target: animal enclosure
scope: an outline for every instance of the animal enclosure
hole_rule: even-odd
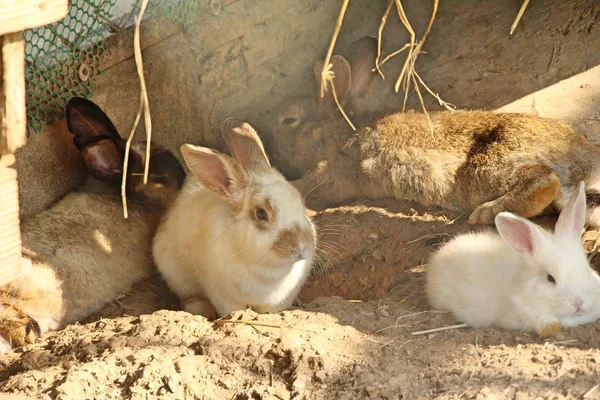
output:
[[[412,399],[417,398],[599,398],[600,323],[561,330],[557,337],[544,341],[531,334],[494,328],[437,330],[458,324],[451,314],[432,311],[425,296],[425,274],[430,255],[451,237],[475,229],[460,212],[390,199],[373,200],[363,196],[341,204],[325,206],[314,193],[305,199],[318,233],[318,263],[293,309],[270,315],[241,310],[215,322],[181,311],[178,300],[155,270],[93,315],[0,357],[0,392],[55,399],[108,398],[162,399],[167,398],[340,398]],[[150,0],[140,27],[140,45],[154,141],[170,150],[185,167],[179,146],[186,143],[227,151],[219,132],[222,120],[231,116],[250,123],[259,134],[273,165],[294,180],[287,161],[273,156],[284,143],[272,134],[280,106],[296,96],[315,96],[320,86],[313,68],[327,53],[343,1]],[[509,34],[522,1],[441,1],[414,68],[431,91],[458,108],[519,112],[563,120],[595,143],[600,143],[600,51],[600,6],[592,0],[530,2],[513,34]],[[87,171],[64,118],[67,102],[74,96],[89,98],[102,108],[126,140],[140,107],[140,79],[134,50],[135,24],[143,3],[136,0],[72,0],[66,19],[24,32],[24,69],[26,82],[27,144],[16,151],[20,216],[23,221],[52,206],[82,183]],[[350,0],[332,53],[340,54],[359,38],[377,35],[388,1]],[[385,79],[378,78],[360,104],[369,113],[401,111],[405,92],[393,88],[406,62],[406,50],[381,65]],[[412,40],[394,5],[381,34],[382,60]],[[429,25],[435,1],[401,1],[418,43]],[[435,112],[446,108],[422,87],[422,99],[410,88],[405,105],[408,110]],[[598,230],[588,229],[582,237],[593,267],[598,269]],[[546,227],[554,227],[556,212],[533,219]],[[145,139],[145,125],[142,117],[135,136]]]

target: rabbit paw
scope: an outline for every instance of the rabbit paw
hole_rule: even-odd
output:
[[[470,215],[468,219],[468,224],[476,224],[489,225],[493,223],[495,216],[501,212],[505,211],[505,205],[504,196],[499,198],[485,203],[477,207]]]
[[[197,296],[190,296],[183,300],[182,301],[182,306],[183,310],[192,314],[197,315],[201,315],[205,317],[209,320],[213,320],[217,318],[217,313],[215,308],[209,300],[203,297]]]
[[[41,336],[39,324],[32,318],[18,308],[11,304],[4,303],[0,307],[0,337],[13,348],[22,346],[33,343],[35,340]]]
[[[557,321],[556,321],[545,326],[538,330],[538,335],[541,339],[545,339],[553,337],[557,335],[561,328],[561,323]]]

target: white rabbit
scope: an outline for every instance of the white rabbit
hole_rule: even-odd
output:
[[[432,308],[451,311],[457,319],[474,327],[497,326],[512,330],[536,331],[541,338],[556,335],[561,326],[570,327],[596,321],[600,316],[600,277],[589,265],[581,240],[586,214],[585,184],[581,182],[566,204],[557,221],[554,235],[524,218],[505,212],[496,215],[495,222],[499,235],[492,232],[471,233],[458,236],[450,241],[434,254],[428,266],[427,279],[427,295]]]
[[[229,119],[224,122],[221,133],[234,158],[213,150],[186,144],[181,147],[184,159],[191,172],[176,202],[163,218],[154,240],[153,255],[158,268],[173,291],[179,296],[184,310],[194,314],[200,314],[210,319],[250,306],[258,312],[277,312],[290,306],[311,269],[316,245],[316,234],[313,224],[306,214],[304,200],[298,191],[278,172],[271,167],[258,135],[249,124]]]

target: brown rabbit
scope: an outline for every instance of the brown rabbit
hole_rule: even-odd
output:
[[[587,222],[595,226],[600,226],[600,149],[562,122],[529,115],[480,111],[444,111],[431,113],[433,133],[425,115],[418,112],[392,113],[382,117],[355,119],[359,127],[355,133],[341,116],[329,94],[325,99],[294,99],[279,110],[273,125],[273,161],[287,176],[304,174],[304,178],[293,183],[305,193],[311,189],[319,201],[331,204],[343,202],[356,197],[376,198],[389,197],[416,201],[427,206],[438,206],[470,213],[469,223],[491,224],[498,212],[509,211],[527,218],[535,216],[552,204],[561,209],[580,181],[585,180],[588,206]],[[361,59],[354,57],[353,66],[343,57],[336,54],[332,59],[337,94],[342,103],[349,104],[370,89],[370,80],[375,79],[375,73],[364,65],[374,66],[376,46],[371,46],[371,53]],[[363,38],[359,42],[362,55],[367,54],[365,42],[374,38]],[[352,72],[356,69],[364,74],[356,79]],[[318,63],[314,72],[320,72],[323,63]]]
[[[67,105],[66,112],[68,128],[74,135],[74,143],[81,154],[90,176],[79,189],[69,194],[52,207],[22,221],[23,260],[24,272],[20,278],[0,288],[0,352],[31,342],[44,332],[77,321],[98,310],[140,279],[149,275],[153,270],[151,251],[151,240],[159,220],[166,208],[176,197],[185,177],[185,171],[172,153],[154,144],[152,148],[148,185],[143,185],[142,178],[145,156],[145,143],[133,144],[130,152],[127,185],[129,219],[123,219],[120,192],[124,154],[124,143],[113,124],[100,108],[91,101],[80,98],[72,98]]]

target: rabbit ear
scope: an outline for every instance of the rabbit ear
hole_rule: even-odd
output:
[[[555,228],[555,233],[558,235],[575,237],[580,238],[581,235],[585,226],[586,214],[586,203],[585,186],[584,182],[580,182],[577,188],[565,205],[558,218]]]
[[[330,62],[332,66],[330,69],[334,74],[333,84],[335,85],[335,90],[337,98],[341,105],[343,106],[348,99],[352,84],[352,76],[350,64],[348,62],[345,58],[339,55],[332,55]],[[317,102],[323,109],[328,110],[333,106],[335,106],[335,101],[330,84],[328,84],[328,88],[323,99],[320,95],[321,79],[321,75],[324,63],[324,60],[320,60],[314,67],[314,72],[317,83]]]
[[[265,172],[270,171],[271,167],[263,145],[256,131],[248,123],[244,123],[234,118],[228,118],[221,124],[221,134],[231,152],[233,157],[246,171],[259,172]]]
[[[183,144],[180,149],[186,164],[190,170],[206,188],[221,196],[230,197],[239,190],[243,190],[247,183],[247,175],[236,161],[225,155],[203,147],[195,146],[188,144]]]
[[[109,138],[122,148],[123,146],[123,141],[114,125],[107,115],[93,102],[83,98],[73,97],[68,102],[66,108],[66,118],[69,131],[74,134],[74,142],[77,148],[80,150],[87,145],[97,140],[105,138]]]
[[[353,98],[360,98],[367,94],[372,88],[377,76],[375,69],[375,64],[377,55],[378,43],[377,38],[369,36],[365,36],[351,44],[341,55],[348,61],[351,71],[351,87],[350,96]]]
[[[73,97],[69,101],[66,107],[66,115],[68,130],[74,134],[74,143],[82,156],[88,172],[91,176],[102,181],[118,185],[122,177],[122,168],[124,157],[123,141],[109,118],[95,103],[83,98]]]
[[[507,212],[501,212],[495,218],[495,224],[498,231],[503,240],[514,250],[523,255],[533,257],[541,248],[544,242],[545,238],[543,233],[538,226],[526,219]]]
[[[124,151],[119,147],[115,143],[112,139],[100,139],[80,149],[80,153],[84,161],[88,173],[93,177],[99,180],[115,185],[120,184],[123,171]]]
[[[181,188],[186,178],[186,173],[179,161],[173,154],[172,152],[158,145],[154,144],[151,150],[150,169],[149,173],[152,180],[160,182],[171,179],[176,183],[178,188]]]

